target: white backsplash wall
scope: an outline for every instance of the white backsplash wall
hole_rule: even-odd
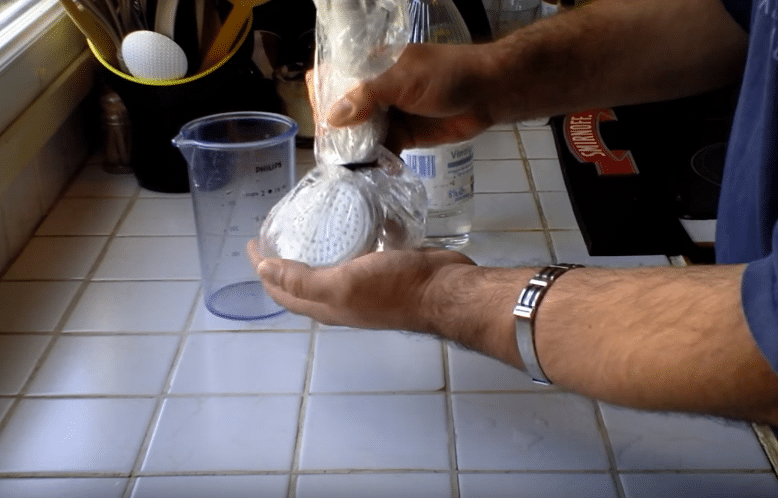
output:
[[[88,127],[91,116],[89,102],[84,101],[28,164],[21,171],[4,192],[0,192],[0,270],[6,268],[25,245],[37,226],[56,200],[71,177],[81,168],[89,153]]]

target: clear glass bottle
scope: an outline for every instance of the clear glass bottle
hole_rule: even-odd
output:
[[[464,246],[468,241],[472,227],[473,209],[473,143],[468,141],[428,148],[405,149],[400,155],[407,165],[419,176],[427,192],[428,208],[425,237],[425,245],[452,249]],[[435,43],[464,44],[471,43],[470,34],[461,15],[451,0],[409,0],[409,9],[412,29],[410,43]]]
[[[540,17],[549,17],[559,12],[559,0],[541,0],[540,11]]]

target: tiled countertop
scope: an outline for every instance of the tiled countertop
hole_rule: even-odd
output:
[[[390,331],[367,331],[320,326],[307,318],[288,314],[261,322],[234,322],[209,315],[202,302],[190,195],[163,195],[139,189],[132,176],[107,175],[94,164],[83,170],[0,281],[0,497],[150,498],[249,497],[325,498],[330,497],[534,497],[778,497],[778,481],[751,425],[709,418],[639,412],[606,405],[555,389],[536,387],[521,374],[497,362],[428,337]],[[550,129],[503,126],[488,131],[476,140],[475,231],[465,253],[484,265],[534,265],[562,261],[613,266],[668,265],[666,257],[589,258],[564,190]],[[309,150],[298,156],[301,172],[313,162]]]

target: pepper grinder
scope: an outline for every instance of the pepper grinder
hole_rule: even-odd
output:
[[[118,94],[112,90],[106,88],[100,98],[103,139],[103,170],[112,174],[124,174],[132,172],[130,160],[131,141],[130,132],[130,125],[127,111]]]

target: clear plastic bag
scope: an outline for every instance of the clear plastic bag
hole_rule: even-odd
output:
[[[376,77],[388,69],[397,59],[409,40],[409,23],[404,0],[314,0],[317,7],[315,77],[315,95],[321,110],[328,110],[340,98],[362,81]],[[319,113],[317,124],[319,128],[315,142],[317,163],[321,165],[338,164],[369,163],[376,160],[378,147],[385,140],[387,124],[386,113],[379,110],[368,121],[359,125],[343,128],[332,128],[327,124],[325,112]]]
[[[426,214],[426,192],[416,176],[394,155],[380,146],[377,166],[362,168],[353,171],[343,166],[315,167],[271,210],[260,231],[260,250],[267,257],[278,257],[301,261],[313,266],[330,266],[374,251],[418,247],[424,238],[424,221]]]
[[[396,156],[382,146],[387,126],[386,112],[376,112],[368,122],[345,128],[331,128],[326,121],[326,116],[318,116],[315,154],[317,165],[271,211],[260,229],[259,246],[264,256],[298,260],[313,266],[330,266],[376,250],[413,248],[421,245],[424,237],[427,199],[425,189],[416,175]],[[316,85],[314,90],[320,109],[330,109],[333,103],[362,81],[378,76],[395,62],[407,43],[409,32],[405,0],[315,0],[317,8],[317,54],[314,68]]]

